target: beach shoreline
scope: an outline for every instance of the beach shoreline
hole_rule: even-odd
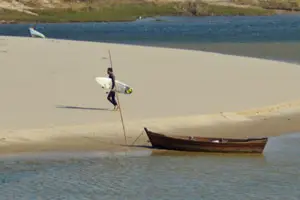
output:
[[[29,130],[9,131],[10,135],[2,133],[0,140],[0,155],[33,152],[71,152],[82,151],[87,152],[96,151],[119,152],[146,150],[153,150],[143,129],[144,127],[170,135],[184,135],[210,137],[233,138],[275,137],[277,136],[293,134],[300,131],[300,106],[293,106],[292,103],[281,104],[286,108],[275,109],[276,106],[257,109],[247,110],[239,112],[233,112],[194,116],[186,116],[156,119],[151,119],[132,121],[125,124],[127,130],[126,135],[127,145],[125,142],[125,136],[121,129],[121,124],[117,125],[117,122],[106,123],[97,127],[97,124],[90,124],[59,127],[49,129]]]
[[[53,151],[91,151],[95,150],[110,151],[123,151],[147,148],[138,146],[151,146],[145,133],[135,143],[136,147],[124,146],[125,142],[119,113],[107,111],[110,106],[106,99],[106,95],[93,79],[97,76],[105,76],[105,71],[109,64],[107,50],[111,50],[115,72],[118,80],[124,81],[134,88],[131,96],[120,95],[125,124],[128,146],[142,133],[144,127],[167,134],[218,137],[251,137],[274,136],[300,132],[300,94],[296,93],[300,80],[299,65],[260,59],[197,51],[105,43],[1,36],[1,49],[0,58],[4,64],[0,66],[2,99],[0,122],[0,154]],[[173,85],[180,80],[183,84]]]

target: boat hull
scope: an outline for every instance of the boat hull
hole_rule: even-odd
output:
[[[212,138],[190,137],[172,137],[150,131],[146,127],[145,129],[146,133],[153,147],[155,148],[171,150],[187,151],[200,152],[208,152],[231,153],[262,153],[269,138],[241,139],[232,139]]]

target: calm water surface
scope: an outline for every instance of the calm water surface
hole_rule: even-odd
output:
[[[191,49],[209,51],[222,53],[255,57],[280,60],[300,63],[300,42],[300,15],[278,15],[276,16],[257,16],[250,17],[246,16],[228,17],[160,17],[161,22],[150,18],[133,22],[107,23],[74,23],[52,24],[39,24],[36,28],[50,38],[105,42],[158,46]],[[28,28],[31,24],[10,24],[6,25],[0,25],[0,35],[22,36],[29,37]]]
[[[51,24],[39,24],[36,29],[42,32],[48,37],[53,38],[109,42],[142,44],[165,43],[188,43],[192,44],[196,43],[235,42],[291,42],[300,40],[299,29],[300,31],[300,15],[276,15],[278,16],[238,17],[161,17],[161,21],[157,21],[150,19],[140,20],[133,22],[96,23],[73,23]],[[31,24],[8,24],[0,26],[0,35],[29,36],[28,29]]]
[[[241,200],[264,199],[280,200],[284,199],[295,200],[300,200],[300,157],[300,134],[281,137],[271,138],[266,148],[264,155],[234,155],[212,154],[186,154],[151,153],[151,151],[144,151],[132,153],[106,154],[102,152],[80,153],[32,154],[0,157],[0,185],[1,199],[27,200],[38,199],[47,199],[51,200],[58,199],[129,199],[133,200],[140,199],[185,199],[192,200],[196,199],[213,200],[217,199],[226,200]]]

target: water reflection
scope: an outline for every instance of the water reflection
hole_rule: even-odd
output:
[[[0,158],[0,185],[1,199],[27,200],[38,199],[126,199],[134,200],[139,199],[205,199],[237,200],[244,199],[287,199],[291,200],[300,198],[300,160],[296,157],[300,152],[298,147],[300,142],[300,135],[292,135],[271,138],[264,154],[260,155],[201,153],[189,153],[170,151],[154,151],[144,150],[132,152],[86,152],[34,154],[8,156]]]

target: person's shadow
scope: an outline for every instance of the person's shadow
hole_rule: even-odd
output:
[[[71,106],[67,106],[60,105],[56,106],[56,108],[67,109],[83,110],[87,110],[102,111],[111,111],[110,109],[106,108],[101,108],[87,107]]]

